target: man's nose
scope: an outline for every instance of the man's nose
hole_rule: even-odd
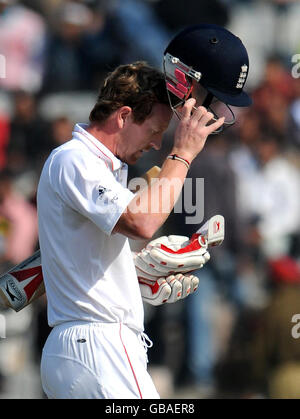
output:
[[[164,137],[160,136],[157,140],[153,140],[150,145],[152,145],[150,146],[156,150],[160,150],[161,148],[162,142],[162,138]]]

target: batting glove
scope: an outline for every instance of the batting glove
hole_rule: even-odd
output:
[[[141,252],[137,253],[135,260],[136,271],[138,276],[150,275],[150,279],[155,279],[152,277],[167,277],[172,274],[190,272],[202,268],[205,263],[210,259],[210,255],[207,249],[207,242],[202,235],[195,235],[190,239],[185,236],[170,235],[161,237],[150,242]]]
[[[167,283],[170,285],[172,291],[166,303],[173,303],[185,298],[191,294],[195,292],[198,287],[199,283],[198,277],[191,275],[184,275],[180,273],[175,275],[171,275],[166,278]]]
[[[199,283],[199,279],[195,276],[191,275],[176,274],[178,275],[171,275],[166,278],[162,277],[154,281],[144,278],[138,277],[141,294],[143,299],[147,303],[157,306],[166,303],[174,303],[180,300],[185,298],[189,295],[196,291]]]

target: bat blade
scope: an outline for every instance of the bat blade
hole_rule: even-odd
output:
[[[0,276],[0,296],[1,296],[5,306],[13,308],[16,312],[19,311],[39,296],[40,296],[45,292],[44,287],[42,271],[40,249],[31,256]]]

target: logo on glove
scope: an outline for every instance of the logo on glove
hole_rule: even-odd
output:
[[[213,229],[214,233],[217,233],[220,229],[220,222],[216,222],[218,221],[214,222],[214,228]]]

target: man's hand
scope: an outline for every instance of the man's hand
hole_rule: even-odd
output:
[[[186,158],[189,162],[193,161],[202,150],[209,135],[220,128],[223,124],[225,119],[224,117],[218,118],[216,122],[211,123],[214,117],[215,116],[203,106],[195,107],[197,101],[193,98],[191,98],[186,101],[181,110],[180,121],[175,131],[174,146],[171,154],[177,154],[182,157]]]

